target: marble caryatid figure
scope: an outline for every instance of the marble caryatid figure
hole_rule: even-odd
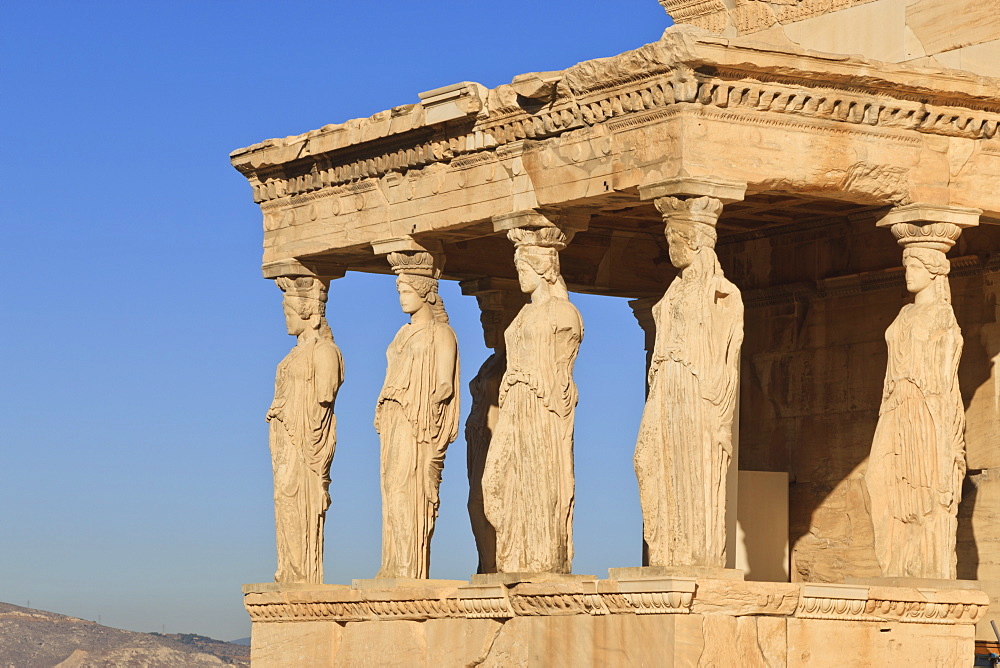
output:
[[[322,279],[311,277],[279,277],[276,281],[284,294],[283,305],[288,333],[297,337],[297,343],[277,367],[274,399],[267,413],[273,469],[278,568],[275,577],[275,582],[321,584],[323,580],[324,519],[330,500],[328,492],[330,468],[336,446],[334,403],[343,379],[343,360],[325,317],[327,283]]]
[[[523,293],[511,290],[489,289],[475,293],[481,310],[481,319],[486,347],[494,349],[470,384],[472,405],[466,425],[467,461],[470,487],[468,505],[472,529],[479,556],[477,573],[496,573],[496,533],[485,514],[482,484],[485,465],[491,439],[499,417],[499,398],[501,385],[506,369],[506,344],[504,334],[525,301]]]
[[[665,220],[670,260],[679,271],[661,300],[654,306],[655,340],[648,376],[649,390],[637,441],[634,463],[638,480],[649,566],[697,566],[721,568],[726,564],[725,502],[727,473],[732,453],[732,425],[739,378],[740,351],[743,338],[743,306],[739,290],[725,278],[715,252],[716,222],[723,205],[718,199],[703,197],[687,199],[666,196],[655,201]]]
[[[388,349],[386,378],[377,403],[375,425],[381,440],[382,540],[382,563],[378,578],[427,578],[429,574],[430,546],[439,504],[439,489],[446,448],[457,436],[459,417],[459,365],[457,340],[438,292],[438,269],[430,252],[389,253],[389,261],[397,275],[397,286],[402,310],[410,316],[410,321],[399,330]]]
[[[572,524],[574,501],[573,434],[577,390],[573,380],[573,366],[584,333],[580,314],[570,301],[560,272],[558,251],[566,246],[567,236],[556,227],[512,229],[508,235],[516,247],[515,260],[521,291],[530,295],[530,302],[522,308],[506,331],[507,367],[499,388],[499,414],[486,459],[482,483],[486,516],[496,531],[496,566],[499,573],[538,572],[570,573],[573,553]]]
[[[922,226],[902,222],[891,227],[903,248],[906,289],[914,295],[914,302],[904,306],[885,334],[888,356],[881,406],[865,479],[873,524],[876,555],[884,577],[956,578],[957,513],[965,471],[965,412],[958,381],[958,368],[964,342],[952,308],[949,281],[950,263],[944,254],[960,235],[960,227],[945,222]]]

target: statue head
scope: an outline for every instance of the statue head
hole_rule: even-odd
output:
[[[961,234],[961,226],[946,222],[903,222],[892,224],[891,231],[903,248],[903,265],[906,271],[905,277],[907,290],[914,295],[924,294],[929,289],[933,301],[947,303],[951,303],[951,294],[949,281],[950,263],[945,254],[954,246]]]
[[[697,255],[703,248],[714,249],[717,238],[717,232],[713,226],[698,222],[676,220],[669,223],[666,229],[666,235],[671,263],[679,269],[683,269],[691,265]]]
[[[430,309],[435,321],[448,323],[448,317],[443,305],[443,301],[438,293],[438,279],[414,274],[402,273],[398,275],[396,283],[402,310],[409,315],[416,313],[426,306]]]
[[[484,343],[487,348],[496,349],[504,345],[504,334],[525,302],[523,294],[510,290],[497,290],[487,290],[476,294],[480,309],[480,321],[483,329]]]
[[[671,263],[680,270],[691,265],[702,249],[714,250],[717,239],[716,223],[722,210],[722,201],[713,197],[703,196],[691,198],[663,197],[655,199],[655,206],[662,215],[666,224],[665,233],[668,243]]]
[[[950,302],[950,288],[947,277],[950,272],[950,263],[944,252],[936,249],[916,246],[911,246],[903,249],[903,265],[905,269],[905,279],[907,291],[915,295],[929,289],[934,290],[935,301]]]
[[[328,285],[321,279],[315,277],[303,276],[301,277],[277,277],[276,282],[284,294],[283,305],[287,330],[290,335],[298,336],[309,330],[317,330],[323,333],[329,333],[329,328],[325,318],[325,304],[327,299]]]
[[[501,345],[503,340],[503,333],[505,329],[501,323],[503,316],[503,312],[498,310],[490,310],[483,308],[480,313],[480,320],[483,331],[483,337],[485,346],[491,349],[495,349]]]
[[[438,279],[442,272],[444,258],[424,251],[389,252],[388,260],[392,269],[397,275],[396,283],[402,310],[411,316],[426,307],[430,309],[433,319],[439,322],[448,323],[448,317],[444,309],[443,303],[438,293]]]
[[[514,259],[521,291],[525,293],[533,293],[544,282],[565,295],[566,291],[565,284],[561,276],[558,251],[566,247],[566,236],[560,229],[553,227],[544,228],[516,228],[509,231],[508,237],[515,245]]]

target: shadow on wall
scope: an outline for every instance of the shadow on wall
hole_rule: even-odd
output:
[[[983,519],[999,511],[1000,499],[994,490],[1000,480],[997,476],[1000,457],[995,443],[1000,419],[996,410],[997,400],[993,378],[995,360],[1000,353],[1000,327],[996,324],[997,301],[996,275],[990,262],[985,271],[959,280],[969,285],[953,298],[957,318],[963,329],[964,347],[959,373],[960,384],[967,417],[966,437],[968,472],[964,483],[958,517],[958,549],[957,578],[962,579],[977,579],[988,576],[980,571],[982,545],[976,535],[976,527],[983,525]]]
[[[876,283],[828,295],[810,294],[808,299],[763,300],[747,307],[744,351],[740,469],[789,472],[789,542],[792,553],[791,580],[838,582],[847,577],[867,577],[880,575],[873,547],[874,538],[863,479],[877,421],[887,356],[884,332],[909,298],[902,284],[902,272],[891,267]],[[993,361],[1000,352],[1000,330],[995,321],[997,288],[993,286],[1000,266],[972,261],[955,263],[952,282],[954,308],[966,342],[959,375],[969,423],[967,434],[969,470],[959,511],[958,546],[958,578],[971,579],[982,576],[981,562],[983,549],[989,549],[981,536],[985,520],[1000,511],[1000,481],[989,469],[1000,466],[994,435],[1000,432],[993,378]],[[1000,234],[989,230],[974,242],[988,249]],[[975,248],[956,248],[954,258],[976,253]]]

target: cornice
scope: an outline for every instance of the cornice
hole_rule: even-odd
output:
[[[609,131],[656,121],[675,109],[704,109],[775,123],[782,119],[809,119],[829,128],[872,128],[985,140],[992,146],[1000,124],[1000,89],[994,81],[962,73],[923,70],[838,56],[784,51],[747,41],[727,40],[682,28],[661,41],[618,56],[581,63],[561,73],[554,100],[537,107],[525,104],[508,84],[482,94],[486,101],[476,114],[427,126],[422,105],[411,105],[290,138],[270,140],[232,153],[232,163],[249,177],[257,203],[271,202],[441,163],[456,169],[498,158],[497,148],[514,142],[544,140],[583,128],[606,126]]]

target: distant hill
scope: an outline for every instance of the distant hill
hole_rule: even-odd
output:
[[[103,668],[113,666],[142,666],[146,668],[249,666],[249,647],[215,640],[194,634],[174,634],[140,633],[103,626],[94,622],[49,612],[0,603],[0,668]]]

